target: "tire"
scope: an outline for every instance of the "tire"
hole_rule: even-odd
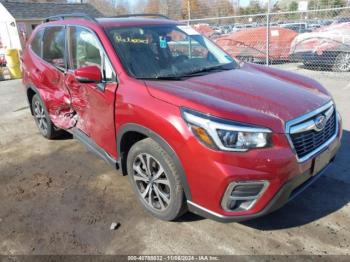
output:
[[[336,57],[333,66],[333,71],[338,72],[349,72],[350,70],[350,53],[348,52],[340,52]]]
[[[184,191],[180,181],[179,173],[175,165],[173,160],[165,150],[160,145],[150,138],[148,138],[135,143],[131,148],[127,157],[127,171],[130,182],[140,204],[151,214],[159,219],[169,221],[174,220],[182,215],[186,211]],[[147,168],[149,165],[150,169]]]
[[[51,120],[49,116],[46,108],[39,95],[35,94],[32,99],[32,101],[31,105],[34,118],[37,126],[42,136],[48,139],[52,139],[56,138],[62,134],[61,130],[58,130],[54,125]]]

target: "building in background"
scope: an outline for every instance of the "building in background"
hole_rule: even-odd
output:
[[[15,48],[19,49],[23,48],[28,38],[37,25],[41,23],[44,18],[58,14],[81,13],[85,13],[93,17],[103,17],[103,14],[91,5],[86,3],[63,3],[59,1],[51,2],[50,1],[44,2],[33,2],[11,1],[0,0],[0,48]]]

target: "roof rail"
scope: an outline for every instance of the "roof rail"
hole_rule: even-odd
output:
[[[170,18],[164,15],[153,13],[139,13],[137,14],[128,14],[124,15],[112,16],[112,18],[120,18],[137,17],[158,17],[164,19],[170,20]]]
[[[47,22],[60,20],[64,20],[68,18],[81,18],[92,21],[97,23],[97,20],[94,18],[84,13],[74,13],[70,14],[60,14],[53,16],[48,17],[44,19],[45,24]]]

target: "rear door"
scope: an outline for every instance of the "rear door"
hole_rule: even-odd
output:
[[[116,76],[106,53],[97,35],[90,29],[80,26],[70,26],[68,29],[68,44],[69,56],[68,63],[69,69],[66,76],[66,85],[70,91],[72,102],[72,106],[77,114],[77,119],[76,127],[78,128],[93,140],[98,145],[111,155],[116,157],[116,140],[114,116],[115,102],[115,95],[117,88]],[[103,83],[79,83],[74,76],[74,70],[87,66],[93,65],[100,67],[103,78]]]
[[[68,128],[70,125],[70,118],[68,117],[71,112],[70,101],[70,95],[68,90],[65,86],[65,76],[67,67],[66,44],[66,30],[65,26],[50,26],[38,31],[30,46],[31,58],[31,65],[27,67],[31,76],[30,78],[34,85],[38,90],[45,104],[51,119],[55,126],[62,128]]]

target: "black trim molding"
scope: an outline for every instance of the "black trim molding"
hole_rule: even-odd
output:
[[[170,156],[174,161],[177,169],[180,175],[181,182],[185,193],[186,199],[190,201],[192,198],[190,190],[185,173],[180,160],[173,148],[160,136],[156,133],[148,128],[145,127],[137,124],[131,123],[130,124],[126,124],[121,127],[118,132],[117,137],[117,146],[118,154],[121,155],[121,143],[124,135],[128,132],[137,132],[142,134],[156,141]]]

